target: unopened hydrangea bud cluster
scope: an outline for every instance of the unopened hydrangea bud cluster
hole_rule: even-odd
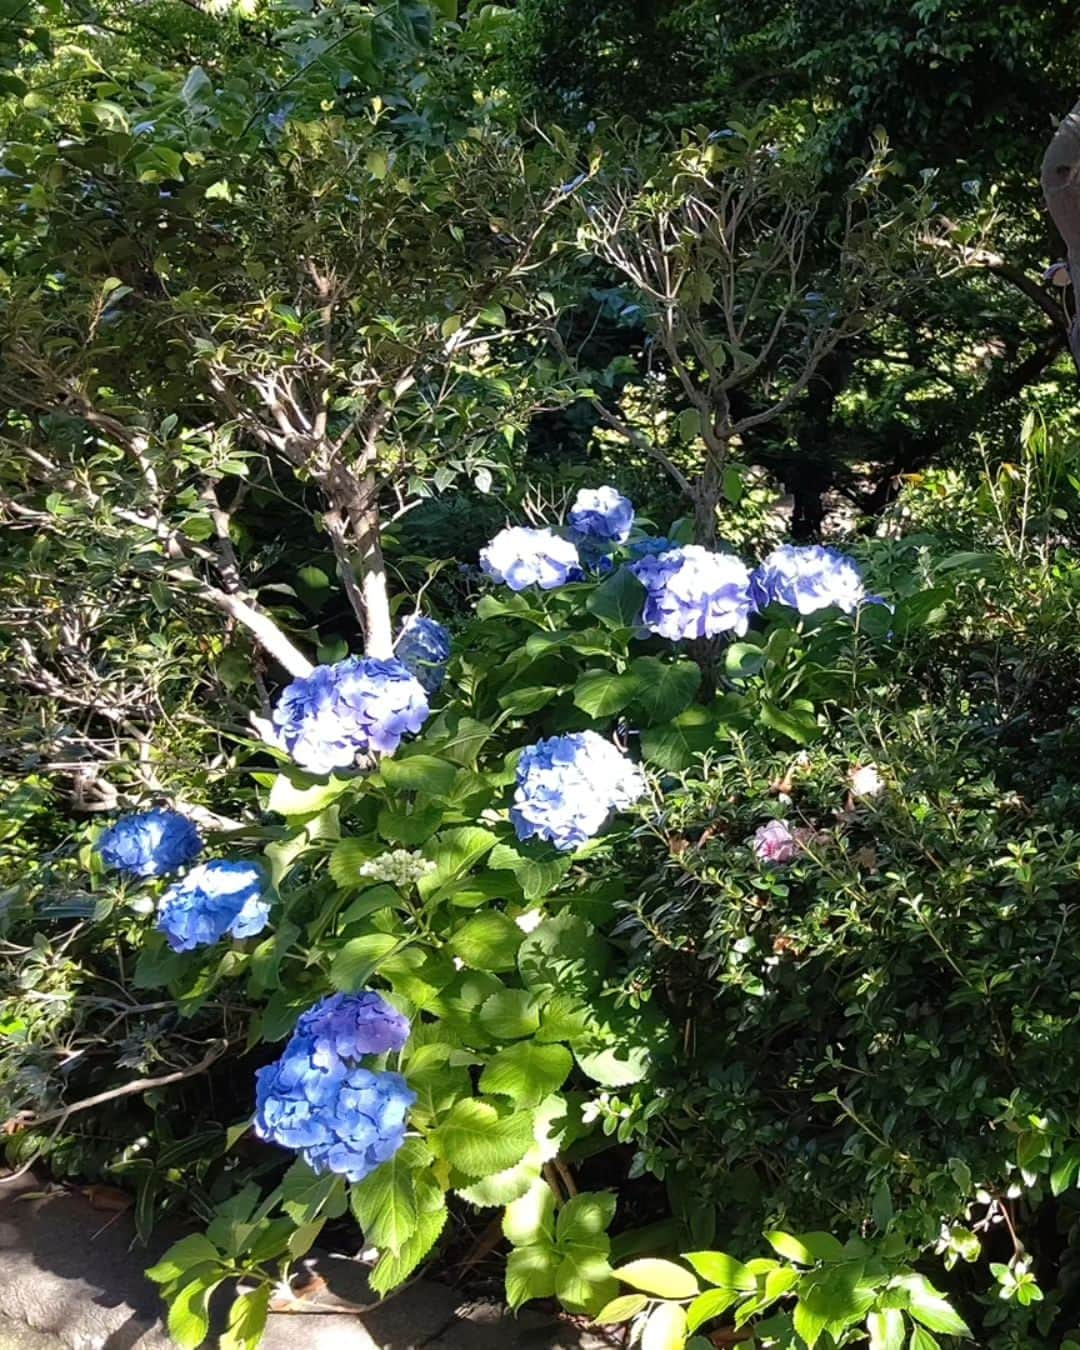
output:
[[[358,871],[362,878],[388,883],[400,888],[406,888],[415,884],[425,875],[434,870],[435,865],[433,861],[423,858],[419,852],[399,848],[382,854],[361,864]]]
[[[404,1141],[408,1111],[417,1098],[399,1073],[372,1070],[359,1063],[363,1057],[401,1050],[409,1035],[409,1022],[378,995],[367,990],[357,994],[333,994],[301,1015],[280,1059],[256,1072],[255,1131],[260,1137],[296,1151],[315,1172],[337,1172],[353,1182],[360,1181],[401,1147]]]

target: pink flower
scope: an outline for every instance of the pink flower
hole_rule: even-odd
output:
[[[800,851],[800,840],[783,821],[775,820],[760,826],[755,833],[752,843],[753,852],[758,859],[766,863],[783,864],[792,861]]]

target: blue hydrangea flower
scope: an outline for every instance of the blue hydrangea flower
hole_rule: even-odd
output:
[[[165,934],[170,949],[180,952],[215,943],[228,934],[237,938],[250,937],[262,931],[268,921],[270,905],[263,895],[265,884],[264,874],[257,866],[241,861],[214,860],[196,867],[167,891],[160,901],[156,928]]]
[[[574,850],[598,833],[612,811],[628,808],[644,793],[645,784],[638,770],[616,747],[591,730],[546,739],[526,748],[516,766],[517,785],[510,817],[519,839],[542,838],[564,852]]]
[[[392,754],[405,734],[419,732],[430,711],[424,688],[400,660],[351,657],[337,663],[316,667],[311,675],[293,680],[282,693],[271,717],[277,741],[300,766],[318,775],[354,765],[358,755],[373,753]]]
[[[665,537],[652,538],[643,537],[630,542],[629,549],[631,558],[637,560],[649,556],[653,556],[676,549],[678,545],[673,541]]]
[[[818,545],[808,546],[783,545],[774,550],[758,567],[751,578],[751,593],[755,607],[760,610],[772,603],[785,604],[805,616],[820,609],[834,606],[851,614],[865,598],[865,589],[859,569],[852,559],[836,550]]]
[[[161,876],[178,870],[195,859],[202,850],[202,840],[196,827],[188,818],[173,810],[156,809],[122,817],[97,841],[97,851],[106,865],[132,876],[143,877]]]
[[[255,1130],[260,1137],[296,1150],[316,1172],[333,1171],[357,1182],[397,1151],[404,1140],[408,1109],[417,1098],[401,1075],[390,1072],[374,1072],[355,1063],[362,1054],[401,1048],[408,1034],[408,1022],[371,991],[330,997],[303,1014],[280,1059],[257,1072]]]
[[[622,543],[628,538],[634,519],[634,510],[630,501],[610,485],[594,489],[583,489],[579,491],[569,513],[569,524],[577,536],[607,547]]]
[[[441,688],[445,674],[445,666],[451,651],[450,633],[443,625],[432,619],[415,614],[408,617],[403,624],[395,646],[395,656],[419,682],[429,696],[435,695]]]
[[[647,589],[642,621],[649,630],[672,641],[713,636],[729,632],[742,636],[746,631],[752,607],[749,588],[750,576],[744,564],[735,555],[711,552],[698,545],[688,545],[653,556],[647,556],[632,564],[630,569]]]
[[[295,1033],[311,1043],[313,1057],[318,1061],[330,1062],[335,1059],[357,1060],[366,1054],[380,1054],[401,1049],[409,1037],[409,1021],[375,992],[363,991],[357,994],[340,993],[327,997],[300,1016]]]
[[[517,593],[534,584],[545,591],[581,578],[581,566],[577,548],[573,543],[554,534],[551,530],[522,527],[509,527],[499,532],[480,553],[480,567],[488,575]]]

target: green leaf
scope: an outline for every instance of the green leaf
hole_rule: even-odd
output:
[[[555,1293],[568,1312],[592,1314],[616,1295],[618,1287],[612,1277],[605,1249],[576,1246],[572,1245],[565,1253],[555,1273]]]
[[[396,1153],[350,1189],[351,1208],[368,1244],[397,1253],[414,1232],[419,1221],[414,1173],[431,1162],[431,1152],[420,1138],[408,1138]]]
[[[687,1330],[693,1332],[710,1320],[721,1315],[740,1298],[740,1290],[728,1288],[715,1288],[707,1290],[701,1294],[689,1305],[687,1319]]]
[[[843,1245],[833,1236],[825,1232],[812,1232],[795,1236],[776,1230],[764,1233],[766,1239],[778,1254],[796,1263],[809,1266],[821,1261],[842,1261],[845,1255]]]
[[[620,1045],[596,1050],[583,1050],[576,1047],[574,1053],[580,1067],[587,1076],[606,1087],[626,1086],[641,1081],[647,1074],[653,1060],[649,1046]]]
[[[336,991],[349,993],[358,991],[365,985],[383,958],[400,946],[404,940],[391,934],[376,932],[349,940],[338,951],[332,961],[329,978],[332,986]]]
[[[908,1308],[911,1317],[932,1331],[955,1336],[970,1336],[971,1332],[962,1318],[955,1312],[942,1293],[921,1275],[913,1273],[897,1277],[892,1284],[906,1291],[909,1299]]]
[[[586,1192],[570,1198],[559,1212],[556,1230],[556,1241],[561,1246],[572,1243],[586,1243],[606,1232],[614,1216],[617,1202],[615,1192]]]
[[[210,1262],[217,1262],[222,1258],[218,1248],[203,1234],[191,1234],[175,1243],[169,1248],[155,1265],[145,1270],[145,1276],[155,1283],[166,1284],[178,1279],[190,1268]]]
[[[230,1309],[227,1328],[219,1338],[219,1350],[256,1350],[262,1339],[267,1322],[270,1296],[270,1285],[262,1284],[257,1289],[238,1295],[234,1300]]]
[[[602,986],[610,960],[610,948],[596,934],[593,926],[568,909],[542,923],[524,939],[518,953],[518,968],[525,984],[535,992],[549,991],[565,995],[592,993]]]
[[[338,798],[352,786],[352,780],[331,777],[325,780],[319,780],[306,775],[291,771],[278,773],[273,780],[267,805],[268,809],[286,817],[308,816],[316,814]]]
[[[664,1298],[677,1299],[691,1298],[699,1293],[698,1283],[693,1274],[673,1262],[654,1258],[641,1258],[616,1269],[612,1272],[617,1279],[643,1292]]]
[[[898,1309],[890,1308],[873,1312],[868,1315],[866,1324],[869,1337],[869,1350],[903,1350],[905,1330],[903,1313]]]
[[[815,717],[804,710],[783,710],[763,699],[759,713],[759,719],[762,724],[800,745],[806,745],[820,737],[821,729]]]
[[[917,1326],[913,1328],[909,1344],[909,1350],[940,1350],[940,1344],[936,1338],[923,1328]]]
[[[553,1233],[555,1200],[550,1185],[538,1178],[524,1195],[506,1206],[502,1222],[502,1234],[513,1246],[546,1245],[551,1243]]]
[[[501,1117],[492,1105],[477,1099],[467,1099],[456,1104],[446,1119],[429,1136],[429,1142],[438,1155],[468,1176],[483,1177],[510,1168],[521,1160],[534,1142],[531,1111],[521,1111]]]
[[[518,952],[525,935],[515,922],[499,910],[487,910],[468,919],[453,935],[449,944],[452,951],[470,968],[491,972],[496,972],[515,968]]]
[[[639,689],[638,680],[632,675],[622,675],[607,671],[588,671],[580,678],[574,688],[573,695],[574,704],[592,717],[607,717],[619,712],[633,700]]]
[[[491,850],[498,838],[492,831],[476,826],[468,826],[442,832],[425,848],[425,853],[435,864],[434,870],[421,878],[418,884],[419,893],[426,901],[435,898],[440,890],[458,879]]]
[[[539,1178],[542,1160],[536,1147],[527,1153],[522,1161],[512,1167],[480,1179],[467,1186],[456,1186],[456,1193],[471,1204],[481,1208],[511,1204],[526,1194]]]
[[[1065,1192],[1073,1183],[1080,1166],[1080,1149],[1073,1145],[1055,1163],[1050,1174],[1050,1184],[1052,1195],[1058,1196]]]
[[[207,1306],[210,1294],[225,1277],[221,1267],[217,1264],[196,1267],[190,1272],[192,1277],[172,1295],[168,1308],[167,1324],[170,1335],[182,1350],[197,1350],[206,1338],[209,1330],[209,1320]]]
[[[592,593],[586,602],[586,609],[609,628],[633,628],[640,622],[646,592],[644,587],[626,567],[622,566],[605,579]]]
[[[617,1297],[604,1306],[594,1319],[597,1324],[604,1325],[616,1324],[629,1321],[647,1306],[648,1300],[646,1296],[641,1294],[628,1294]]]
[[[667,722],[685,710],[693,701],[701,682],[701,670],[695,662],[682,660],[671,662],[655,657],[641,657],[631,663],[630,670],[637,683],[637,690],[633,701],[636,709],[640,709],[646,723]]]
[[[572,1056],[565,1047],[557,1044],[540,1044],[530,1040],[518,1042],[498,1052],[489,1062],[482,1073],[479,1084],[481,1091],[490,1094],[508,1096],[521,1105],[535,1105],[555,1091],[564,1083],[573,1066]]]
[[[765,662],[765,652],[760,646],[746,642],[734,642],[727,647],[724,658],[726,673],[730,679],[746,680],[760,672]]]
[[[290,1167],[281,1181],[281,1207],[295,1224],[307,1223],[322,1215],[331,1218],[340,1217],[347,1208],[345,1184],[341,1176],[333,1173],[316,1174],[302,1159],[297,1159]]]
[[[835,1339],[840,1339],[841,1333],[865,1315],[875,1300],[875,1289],[863,1279],[864,1263],[860,1261],[850,1261],[802,1276],[797,1288],[799,1301],[796,1310],[797,1326],[800,1311],[806,1329],[819,1336],[825,1330]],[[811,1343],[808,1336],[800,1327],[800,1334]]]
[[[679,1304],[665,1303],[654,1307],[644,1326],[639,1343],[640,1350],[683,1350],[687,1328],[687,1311]]]
[[[392,757],[383,759],[379,766],[379,776],[393,790],[418,790],[433,796],[444,795],[452,790],[459,771],[458,766],[429,754],[417,753],[402,758]]]
[[[715,742],[717,726],[714,714],[704,706],[693,706],[688,708],[668,724],[643,730],[641,737],[642,753],[647,761],[668,772],[680,772],[690,767],[698,755],[710,749]]]
[[[384,1252],[374,1267],[370,1277],[371,1288],[379,1295],[383,1295],[402,1283],[430,1251],[443,1231],[448,1217],[448,1212],[443,1194],[433,1182],[424,1187],[418,1187],[418,1214],[416,1230],[396,1254],[390,1251]]]
[[[513,1248],[506,1260],[505,1283],[507,1301],[511,1309],[516,1309],[530,1299],[551,1297],[555,1292],[555,1272],[562,1259],[552,1246],[545,1245],[531,1245]]]
[[[539,1027],[540,1016],[538,1003],[527,991],[508,989],[491,995],[481,1006],[478,1016],[480,1026],[497,1040],[513,1040],[532,1035]]]
[[[537,899],[549,894],[568,871],[571,864],[567,857],[558,855],[553,848],[537,842],[515,846],[505,843],[500,843],[492,849],[488,862],[490,867],[498,871],[511,871],[527,900]]]
[[[700,1251],[686,1254],[685,1258],[698,1274],[710,1283],[725,1289],[752,1290],[756,1288],[756,1279],[753,1273],[742,1263],[722,1252]]]

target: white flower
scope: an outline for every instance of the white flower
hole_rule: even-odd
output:
[[[849,771],[849,782],[852,794],[857,797],[864,797],[871,798],[879,796],[885,789],[885,782],[877,768],[871,764],[854,768]]]
[[[537,909],[533,909],[518,916],[515,921],[518,927],[525,933],[530,933],[538,927],[544,918],[543,912]]]
[[[358,870],[360,876],[402,887],[414,885],[422,877],[434,869],[435,863],[423,858],[420,853],[403,849],[396,849],[362,863]]]

